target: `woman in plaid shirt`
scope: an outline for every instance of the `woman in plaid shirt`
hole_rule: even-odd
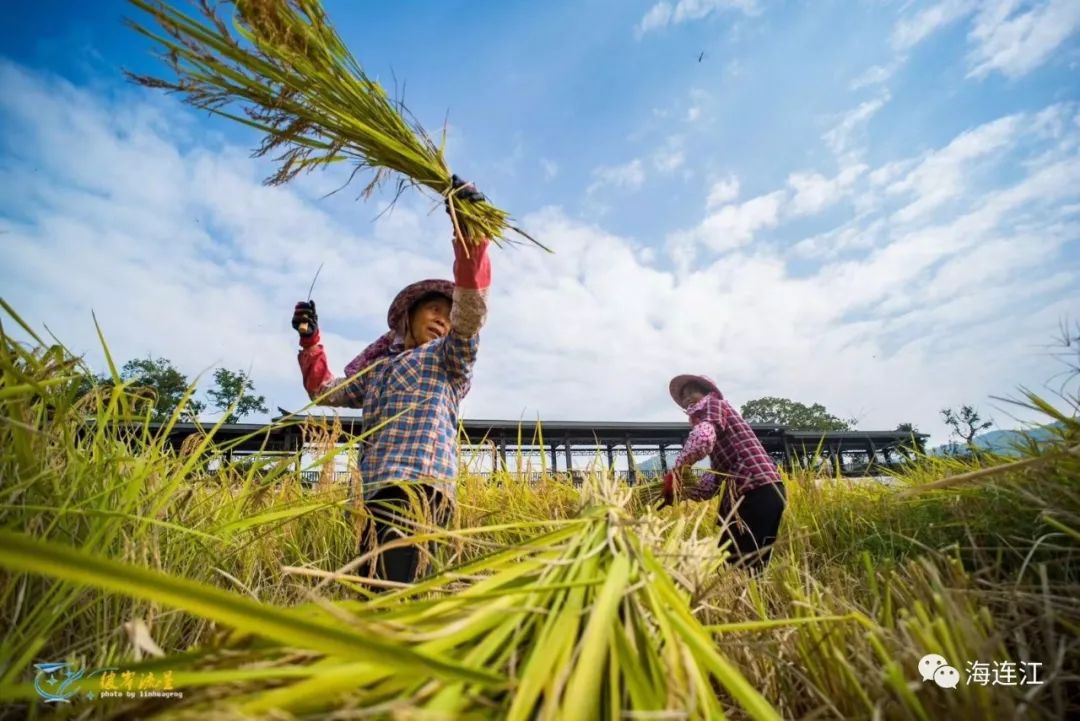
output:
[[[684,498],[704,502],[715,496],[725,480],[726,490],[719,506],[719,522],[725,526],[720,545],[728,541],[736,563],[758,571],[768,563],[786,503],[784,486],[775,463],[767,453],[749,425],[722,395],[716,385],[706,376],[682,375],[674,377],[669,385],[671,396],[689,415],[693,428],[676,461],[674,471],[665,476],[663,507],[674,502],[676,481],[689,476],[689,468],[708,455],[712,468],[698,484],[685,488]]]
[[[427,279],[411,284],[399,292],[391,304],[387,316],[389,331],[346,366],[344,379],[332,375],[319,335],[314,301],[297,303],[292,326],[301,332],[299,362],[308,396],[324,405],[362,409],[365,429],[377,429],[363,441],[359,468],[365,501],[373,516],[359,553],[402,537],[402,509],[418,500],[437,525],[446,526],[452,515],[458,460],[457,454],[458,406],[469,390],[478,347],[478,334],[487,314],[486,297],[490,282],[489,239],[467,248],[455,241],[454,280]],[[420,550],[416,545],[404,545],[381,552],[379,568],[368,567],[365,573],[398,582],[413,582],[419,566]],[[456,199],[477,203],[485,197],[455,176]]]

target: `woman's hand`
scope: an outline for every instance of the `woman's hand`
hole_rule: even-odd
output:
[[[300,301],[295,305],[291,325],[299,333],[302,345],[310,344],[318,335],[318,321],[314,301]]]

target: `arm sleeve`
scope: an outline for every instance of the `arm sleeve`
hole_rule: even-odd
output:
[[[716,430],[712,424],[707,422],[703,422],[695,425],[675,462],[676,469],[686,466],[691,466],[706,457],[712,450],[717,438]],[[686,490],[687,499],[700,501],[707,500],[716,494],[719,488],[719,478],[714,474],[710,473],[705,475],[699,484]]]
[[[478,349],[478,334],[486,319],[487,313],[487,298],[491,280],[491,267],[487,252],[490,241],[486,240],[467,249],[455,240],[454,283],[453,300],[450,314],[451,330],[441,343],[440,356],[444,367],[451,379],[460,385],[463,395],[467,392]]]
[[[361,376],[346,383],[347,379],[335,378],[330,370],[324,349],[317,334],[308,345],[306,343],[298,355],[304,386],[311,400],[318,400],[318,405],[355,408],[362,407],[366,376]]]
[[[471,381],[473,367],[476,360],[479,342],[479,336],[475,334],[467,337],[462,336],[452,331],[450,334],[440,340],[439,354],[443,366],[449,377],[460,389],[460,397],[464,396],[468,391]]]
[[[698,423],[692,430],[687,439],[675,462],[675,467],[691,466],[706,457],[712,449],[716,439],[716,431],[710,423]]]

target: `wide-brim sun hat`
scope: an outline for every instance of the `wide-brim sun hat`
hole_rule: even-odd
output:
[[[703,386],[723,397],[717,385],[709,378],[703,375],[681,374],[672,378],[669,384],[669,391],[672,398],[676,404],[682,407],[681,398],[683,390],[688,384],[695,383]]]
[[[442,279],[427,279],[412,283],[404,288],[396,295],[389,308],[387,319],[390,330],[403,333],[406,317],[412,305],[424,296],[435,293],[442,295],[452,302],[454,286],[453,281]]]

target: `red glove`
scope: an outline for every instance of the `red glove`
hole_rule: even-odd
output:
[[[455,259],[453,268],[455,285],[460,288],[471,290],[485,290],[489,288],[491,283],[491,267],[487,252],[490,244],[490,239],[483,239],[477,245],[470,242],[467,248],[455,239],[454,244]]]
[[[674,503],[674,493],[675,475],[673,471],[668,471],[664,477],[662,496],[664,501],[656,507],[658,511]]]
[[[470,290],[485,290],[490,287],[491,275],[490,262],[487,256],[487,251],[490,239],[482,239],[464,238],[468,245],[464,246],[455,236],[454,245],[455,258],[454,267],[454,280],[457,287]],[[476,189],[475,185],[454,174],[452,178],[452,187],[457,190],[455,194],[455,203],[478,203],[486,201],[486,197]],[[449,199],[446,200],[446,212],[452,214]]]

